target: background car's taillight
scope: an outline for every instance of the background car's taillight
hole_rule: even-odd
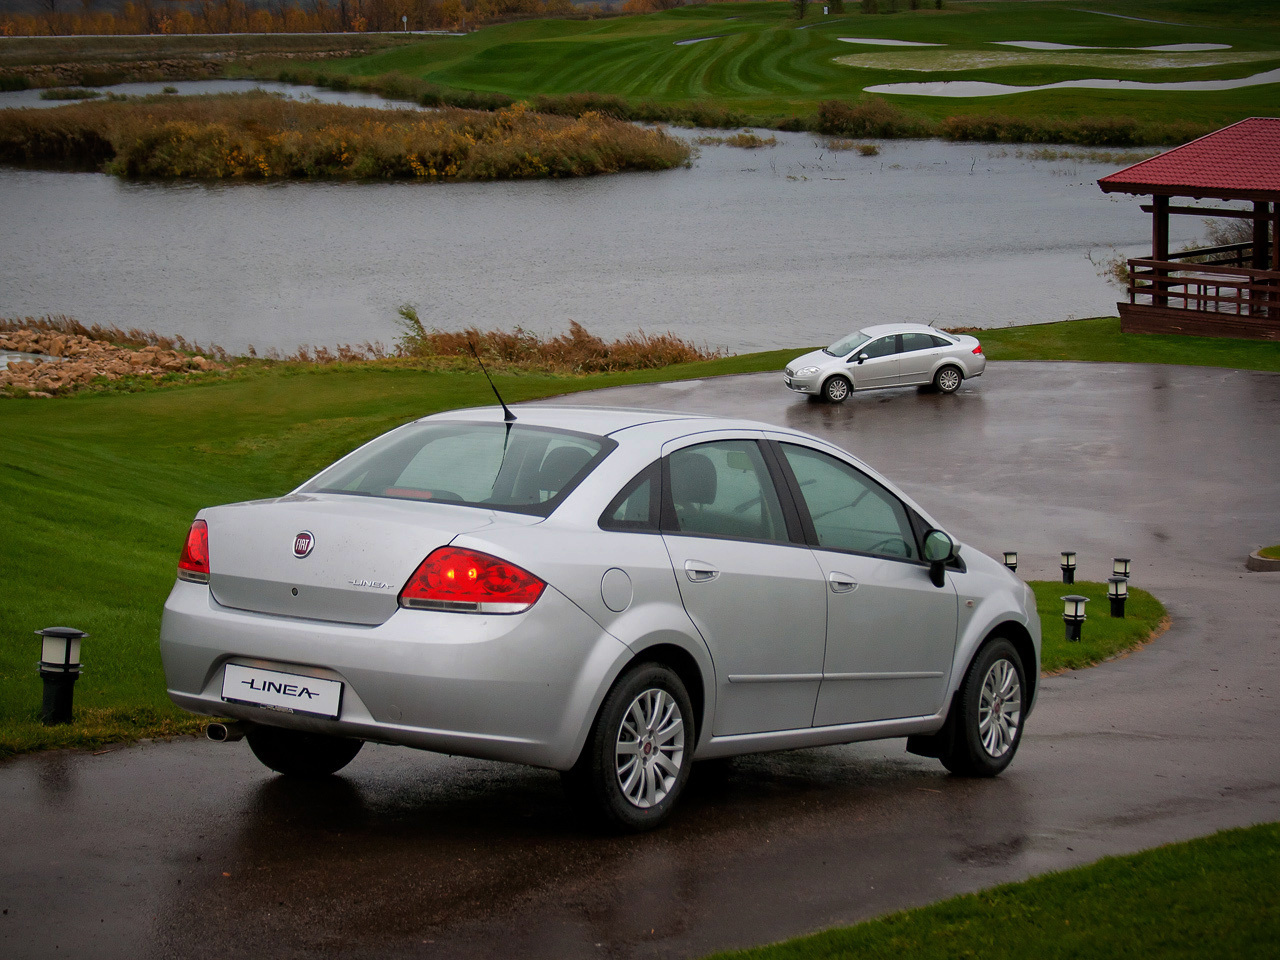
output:
[[[527,611],[541,596],[546,584],[528,571],[485,553],[453,547],[441,547],[432,552],[420,565],[399,594],[399,605],[411,608],[497,614],[512,614]]]
[[[191,526],[178,565],[178,579],[199,583],[208,583],[210,574],[207,523],[203,520],[195,520]]]
[[[977,355],[982,355],[983,353],[982,347],[980,343],[972,349],[972,354]]]

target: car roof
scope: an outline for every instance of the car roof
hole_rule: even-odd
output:
[[[905,323],[880,324],[861,328],[859,332],[871,337],[876,337],[894,334],[911,332],[948,335],[944,332],[928,325],[919,323]]]
[[[724,418],[683,412],[607,406],[529,403],[513,405],[512,412],[520,424],[579,431],[605,436],[634,427],[653,424],[686,425],[696,430],[724,428],[779,429],[773,425],[732,418]],[[504,413],[502,407],[482,407],[449,411],[422,419],[439,420],[503,421]]]

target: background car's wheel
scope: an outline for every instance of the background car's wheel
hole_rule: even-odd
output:
[[[993,638],[983,647],[970,665],[955,699],[947,723],[952,726],[939,758],[949,771],[963,776],[993,776],[1004,770],[1012,760],[1021,739],[1025,686],[1025,673],[1021,658],[1011,642],[1003,638]]]
[[[851,391],[851,382],[843,376],[833,376],[824,383],[822,390],[823,398],[829,402],[840,403],[846,399]]]
[[[632,667],[617,680],[604,701],[577,764],[563,775],[566,788],[608,826],[639,832],[654,827],[668,816],[689,777],[695,733],[691,702],[683,682],[674,671],[660,664],[646,663]]]
[[[248,732],[246,738],[255,756],[267,767],[286,776],[305,777],[321,777],[331,775],[346,766],[357,754],[363,746],[362,740],[295,731],[272,727],[259,726]]]
[[[959,387],[964,379],[960,370],[953,366],[946,366],[937,371],[934,378],[934,387],[939,391],[945,394],[954,393]]]

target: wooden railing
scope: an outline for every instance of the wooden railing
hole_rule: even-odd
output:
[[[1128,261],[1130,269],[1128,292],[1130,304],[1237,316],[1280,318],[1280,271],[1261,270],[1240,266],[1134,259]]]

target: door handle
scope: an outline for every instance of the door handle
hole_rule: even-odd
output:
[[[830,588],[833,593],[846,593],[851,592],[856,589],[858,585],[857,581],[847,574],[837,572],[833,572],[828,575],[828,581]]]
[[[687,577],[692,582],[708,582],[717,578],[720,571],[710,564],[696,560],[687,560],[684,565]]]

